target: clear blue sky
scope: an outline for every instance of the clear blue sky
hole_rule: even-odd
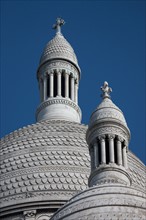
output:
[[[131,137],[130,148],[144,163],[145,159],[145,136],[145,57],[145,2],[140,0],[134,1],[130,0],[116,1],[57,1],[1,1],[1,137],[19,128],[35,122],[35,111],[39,103],[39,99],[38,86],[36,78],[36,72],[42,51],[45,45],[55,34],[52,26],[58,16],[63,17],[66,23],[62,31],[65,37],[70,43],[75,50],[82,73],[79,91],[79,104],[82,110],[83,116],[82,122],[88,124],[91,113],[101,101],[100,94],[100,87],[106,79],[113,90],[111,95],[114,103],[123,111],[129,127],[131,131]]]

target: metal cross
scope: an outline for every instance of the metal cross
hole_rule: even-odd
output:
[[[56,24],[53,25],[53,29],[56,29],[56,33],[61,33],[61,26],[65,24],[65,21],[61,18],[57,18],[56,20]]]

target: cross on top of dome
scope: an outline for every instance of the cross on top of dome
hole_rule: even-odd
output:
[[[106,98],[110,98],[110,94],[112,91],[112,87],[111,89],[108,85],[108,82],[105,81],[103,87],[102,85],[101,89],[103,93],[102,95],[101,93],[101,95],[103,99]]]
[[[56,20],[56,24],[53,25],[53,29],[56,29],[56,34],[61,33],[61,26],[65,24],[65,21],[61,18],[57,18]]]

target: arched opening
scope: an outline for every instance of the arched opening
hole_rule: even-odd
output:
[[[54,97],[58,96],[57,95],[57,73],[55,71],[54,76]]]
[[[109,155],[109,140],[107,136],[105,139],[106,155],[106,164],[109,164],[110,160]]]
[[[61,96],[64,97],[65,97],[65,80],[64,71],[61,75]]]

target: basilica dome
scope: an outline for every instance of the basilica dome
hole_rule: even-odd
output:
[[[35,207],[49,207],[57,210],[58,207],[70,199],[73,195],[82,190],[86,189],[89,172],[89,158],[87,146],[85,139],[86,126],[74,122],[70,122],[59,120],[45,120],[22,128],[13,132],[1,139],[1,179],[0,183],[1,187],[1,210],[6,214],[10,212],[12,216],[13,211],[17,212],[23,204],[23,209],[26,209]]]

